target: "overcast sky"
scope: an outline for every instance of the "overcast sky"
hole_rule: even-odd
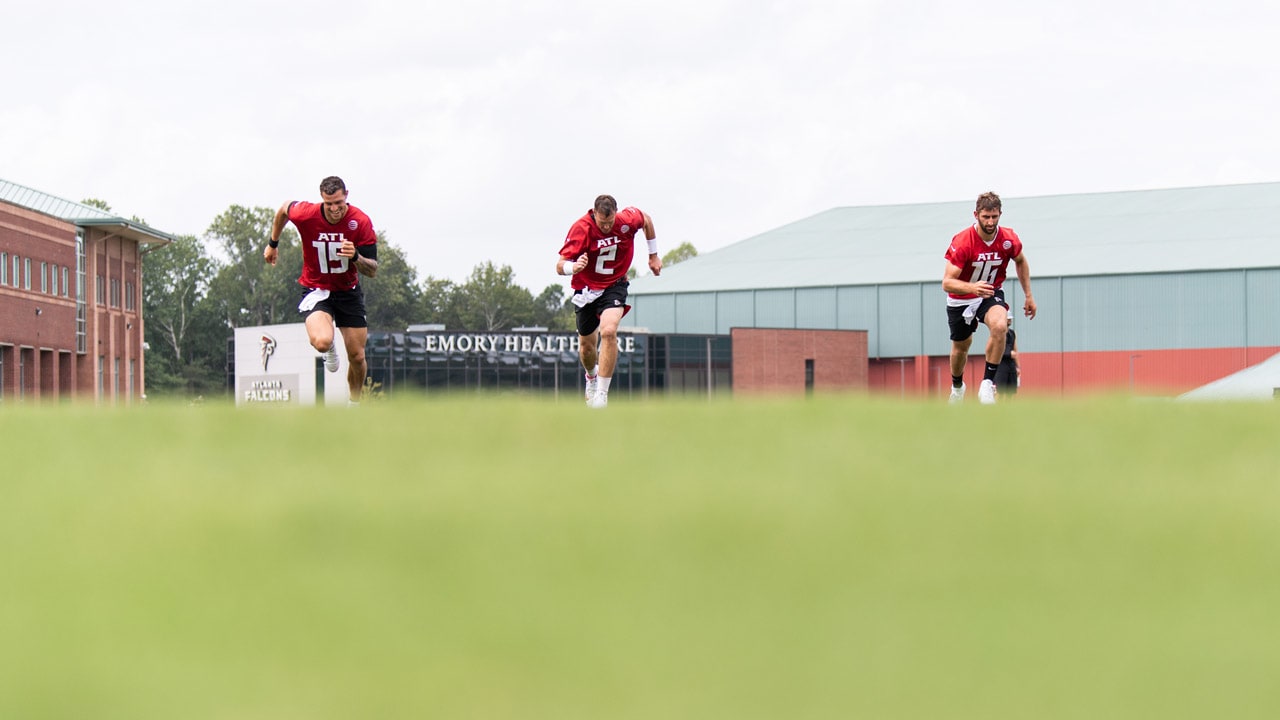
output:
[[[679,0],[641,2],[504,0],[394,1],[56,2],[7,3],[0,52],[6,79],[0,106],[0,178],[70,199],[99,198],[165,232],[202,236],[213,219],[231,205],[278,207],[285,200],[318,200],[318,180],[333,173],[346,179],[351,203],[365,210],[420,273],[462,282],[483,261],[512,266],[518,283],[536,293],[558,282],[553,265],[567,229],[601,192],[652,215],[663,252],[687,240],[704,253],[833,207],[972,199],[986,189],[1017,196],[1207,185],[1280,180],[1279,3],[1258,1],[1043,2]]]

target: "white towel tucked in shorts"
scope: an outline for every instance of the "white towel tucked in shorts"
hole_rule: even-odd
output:
[[[585,288],[572,297],[572,303],[581,308],[593,302],[603,294],[604,290],[596,290]]]
[[[330,294],[330,290],[320,289],[314,289],[304,297],[298,307],[300,312],[306,312],[311,310],[320,302],[328,298]]]

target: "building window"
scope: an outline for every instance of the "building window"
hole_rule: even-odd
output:
[[[0,346],[0,404],[2,404],[4,399],[4,367],[5,357],[8,351],[8,349],[4,346]],[[3,270],[4,262],[0,262],[0,275],[3,275]]]
[[[135,285],[131,282],[125,282],[125,309],[131,311],[135,309]]]
[[[98,305],[106,305],[106,287],[105,278],[101,275],[96,275],[96,301]]]
[[[19,287],[20,279],[20,258],[16,253],[13,257],[11,283],[14,288]]]
[[[128,395],[131,399],[134,395],[134,393],[136,370],[136,359],[130,359],[129,364],[129,372],[127,382]]]
[[[105,356],[100,354],[98,365],[98,394],[100,399],[104,397],[105,393],[105,380],[104,376],[105,372]]]
[[[23,290],[31,290],[31,258],[24,258],[23,267]]]
[[[120,307],[121,303],[121,295],[120,282],[118,278],[112,278],[110,281],[110,307]]]
[[[0,286],[8,283],[8,253],[0,252]]]
[[[61,268],[61,295],[64,297],[69,297],[69,269],[65,266]]]
[[[39,280],[41,293],[48,294],[48,262],[41,262]]]
[[[77,232],[76,239],[76,304],[76,345],[77,353],[87,353],[87,301],[85,283],[86,285],[86,260],[84,234],[82,230]]]

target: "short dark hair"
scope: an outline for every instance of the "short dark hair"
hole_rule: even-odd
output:
[[[323,179],[320,184],[320,192],[324,195],[329,195],[340,191],[345,192],[347,191],[345,184],[341,178],[336,176],[330,176]]]
[[[600,195],[595,199],[594,206],[595,212],[606,217],[610,217],[617,213],[617,202],[611,195]]]
[[[976,205],[975,212],[980,212],[984,210],[994,210],[998,212],[1002,211],[1001,199],[996,193],[988,191],[980,195],[977,200]]]

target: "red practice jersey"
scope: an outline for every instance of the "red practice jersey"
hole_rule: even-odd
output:
[[[1001,289],[1009,262],[1021,254],[1023,249],[1021,241],[1011,229],[998,226],[995,238],[990,244],[985,242],[974,225],[954,236],[945,257],[950,263],[961,269],[960,279],[971,283],[988,282],[997,290]],[[949,297],[960,300],[978,298],[977,294],[960,294],[948,293]]]
[[[634,206],[617,211],[610,236],[605,236],[595,223],[593,215],[590,211],[572,225],[560,253],[561,258],[574,262],[584,251],[588,257],[588,264],[585,270],[573,276],[570,287],[575,290],[586,288],[599,290],[607,288],[624,278],[632,263],[635,234],[644,227],[644,214]]]
[[[328,222],[323,213],[323,204],[298,201],[291,204],[287,216],[300,234],[303,259],[302,270],[298,283],[307,288],[341,291],[354,289],[358,283],[358,274],[351,259],[337,254],[344,240],[348,240],[357,246],[376,245],[376,235],[369,217],[356,207],[348,205],[346,215],[336,224]]]

